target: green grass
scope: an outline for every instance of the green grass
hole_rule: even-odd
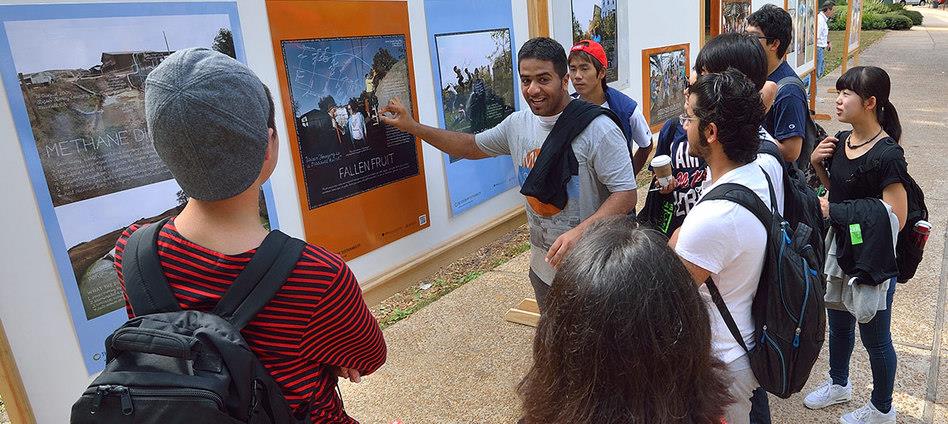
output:
[[[841,65],[843,55],[845,48],[845,41],[846,31],[829,31],[829,40],[832,46],[832,50],[825,53],[825,67],[824,76],[832,72]],[[861,52],[879,40],[885,35],[886,31],[868,30],[864,30],[860,32],[860,44],[859,51]]]
[[[438,279],[433,282],[431,287],[426,290],[422,290],[416,287],[413,294],[414,301],[408,306],[403,308],[396,307],[382,318],[379,323],[382,330],[411,315],[415,312],[436,301],[451,292],[455,289],[479,277],[484,272],[478,271],[472,271],[452,281],[447,281],[442,279]],[[430,292],[431,294],[426,296],[424,292]]]

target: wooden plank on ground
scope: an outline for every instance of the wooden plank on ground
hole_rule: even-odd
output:
[[[506,321],[528,326],[535,327],[537,326],[540,316],[538,306],[535,300],[536,299],[526,298],[519,303],[516,307],[512,308],[506,313],[504,317]]]
[[[0,324],[0,394],[12,424],[35,424],[35,420],[27,398],[26,392],[17,369],[10,347],[1,323]]]

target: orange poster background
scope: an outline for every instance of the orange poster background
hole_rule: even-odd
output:
[[[289,137],[288,143],[291,151],[306,240],[340,254],[348,260],[359,256],[430,226],[421,142],[415,138],[419,174],[311,210],[308,205],[299,142],[294,123],[292,101],[281,44],[283,40],[372,36],[379,35],[401,35],[405,36],[412,110],[413,116],[418,117],[417,100],[414,77],[407,2],[400,0],[369,0],[351,1],[329,0],[282,0],[266,2],[267,11]]]

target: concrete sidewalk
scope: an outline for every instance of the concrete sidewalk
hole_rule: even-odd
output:
[[[514,389],[531,364],[533,329],[504,322],[503,316],[507,309],[532,292],[527,278],[528,254],[524,254],[463,287],[384,331],[389,348],[388,364],[358,385],[341,383],[348,413],[364,423],[390,423],[397,418],[406,423],[513,423],[519,416],[519,402]],[[893,78],[892,102],[900,113],[904,132],[902,141],[912,173],[924,190],[934,226],[923,263],[915,279],[898,287],[893,308],[893,336],[900,359],[894,399],[901,423],[948,423],[948,347],[943,342],[948,336],[944,315],[948,282],[948,263],[945,259],[948,222],[948,191],[941,176],[948,164],[948,148],[943,143],[948,123],[948,12],[918,8],[925,16],[925,28],[890,33],[863,54],[859,63],[884,67]],[[866,403],[872,386],[866,351],[858,342],[853,355],[851,377],[855,392],[855,401],[814,412],[803,407],[801,394],[786,400],[771,398],[774,423],[818,423],[837,422],[840,415]],[[834,114],[834,95],[826,93],[839,75],[839,71],[820,80],[818,112]],[[826,349],[807,388],[816,386],[827,372]],[[831,135],[844,128],[836,121],[822,123]]]

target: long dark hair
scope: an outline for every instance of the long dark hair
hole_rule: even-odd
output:
[[[690,275],[659,232],[638,228],[634,221],[626,217],[613,217],[594,223],[560,266],[554,279],[547,307],[540,319],[534,343],[534,364],[517,388],[523,402],[525,423],[719,423],[726,407],[731,402],[726,385],[718,372],[724,366],[712,357],[709,315]]]
[[[898,143],[901,137],[902,129],[897,111],[890,101],[891,80],[888,74],[883,69],[873,66],[857,66],[850,69],[837,80],[836,87],[837,91],[849,90],[855,93],[865,101],[874,96],[876,100],[876,117],[879,123],[888,135]]]

